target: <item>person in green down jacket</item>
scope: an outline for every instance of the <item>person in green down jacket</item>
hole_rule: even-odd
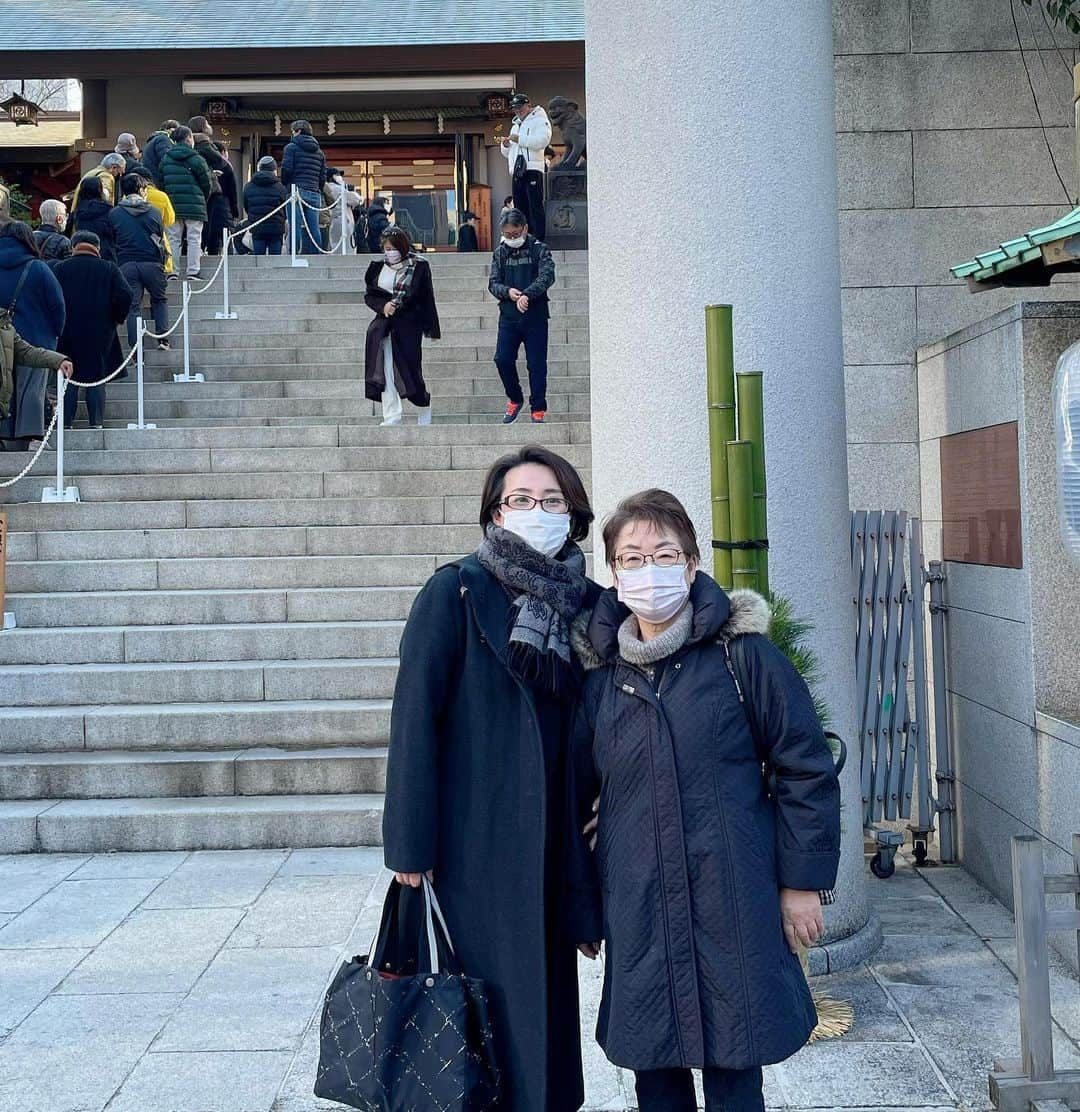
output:
[[[61,353],[33,346],[22,339],[15,330],[10,315],[6,312],[0,312],[0,419],[7,415],[13,393],[13,368],[17,364],[28,367],[60,370],[69,380],[73,373],[73,364]]]
[[[171,134],[174,145],[165,152],[161,164],[161,175],[163,187],[175,210],[176,220],[166,231],[174,264],[174,273],[179,274],[182,240],[186,229],[187,237],[187,278],[192,279],[200,277],[203,226],[207,219],[208,200],[213,190],[213,179],[206,161],[194,148],[193,132],[187,127],[179,126]]]

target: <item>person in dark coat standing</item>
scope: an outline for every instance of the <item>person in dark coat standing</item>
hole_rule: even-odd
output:
[[[429,870],[465,973],[486,981],[504,1090],[498,1107],[509,1112],[576,1112],[583,1100],[576,955],[561,903],[566,821],[565,762],[568,733],[583,671],[574,647],[586,648],[587,615],[600,591],[585,575],[585,558],[579,546],[594,518],[579,475],[565,460],[544,448],[530,446],[499,460],[487,475],[480,508],[484,539],[475,554],[437,571],[419,595],[404,632],[392,715],[384,822],[385,862],[402,883],[418,887]]]
[[[109,216],[113,206],[104,199],[104,191],[101,181],[95,178],[88,178],[83,184],[77,208],[72,216],[75,232],[87,232],[95,234],[99,239],[102,258],[112,262],[116,262],[116,249],[115,232],[109,220]]]
[[[167,120],[162,124],[161,128],[152,134],[148,140],[142,152],[142,163],[150,173],[154,184],[160,189],[164,189],[162,173],[162,161],[166,152],[173,144],[171,137],[171,132],[181,125],[175,120]]]
[[[322,189],[326,179],[326,158],[313,134],[310,122],[296,119],[291,126],[292,139],[284,149],[281,167],[281,181],[289,191],[295,185],[302,202],[293,217],[298,236],[298,248],[302,254],[317,254],[316,244],[321,242],[318,209],[324,206]]]
[[[231,166],[213,142],[213,127],[203,115],[190,119],[188,126],[193,134],[195,150],[210,168],[212,183],[212,189],[207,201],[208,215],[203,231],[203,251],[214,257],[221,253],[224,231],[228,226],[235,200],[231,202],[226,190],[226,176],[232,174]],[[233,191],[235,194],[235,177],[232,176]]]
[[[382,234],[390,225],[390,219],[385,199],[381,197],[376,197],[367,211],[367,226],[368,248],[371,253],[381,253],[382,249],[381,240]]]
[[[479,251],[479,244],[477,232],[477,215],[469,210],[462,214],[462,220],[458,230],[457,251],[462,253]]]
[[[144,290],[149,297],[154,319],[157,350],[169,350],[171,345],[167,338],[162,338],[167,330],[167,282],[164,267],[166,257],[164,228],[160,214],[146,199],[147,180],[136,174],[127,174],[121,180],[122,201],[111,211],[110,220],[116,233],[118,263],[132,293],[127,322],[128,343],[131,348],[137,343],[137,320],[140,314]]]
[[[66,312],[62,291],[49,265],[42,260],[29,225],[19,221],[9,221],[0,228],[0,310],[9,310],[16,331],[26,343],[34,347],[55,351],[65,324]],[[45,430],[45,397],[49,373],[40,367],[25,367],[16,363],[11,407],[0,425],[0,438],[6,451],[25,451],[32,440],[41,439]]]
[[[206,162],[194,148],[194,136],[190,129],[182,126],[175,129],[171,136],[174,145],[165,152],[162,163],[163,188],[172,203],[177,221],[167,230],[175,269],[179,273],[182,242],[186,234],[187,248],[187,279],[200,278],[203,228],[208,216],[208,202],[213,192],[214,179]]]
[[[418,425],[430,425],[432,420],[431,400],[422,372],[422,344],[424,336],[437,341],[441,334],[429,262],[413,253],[407,234],[400,228],[388,227],[383,234],[384,257],[370,264],[365,275],[365,304],[376,313],[368,328],[365,353],[365,397],[382,403],[384,426],[402,424],[402,397],[419,408]]]
[[[805,1044],[816,1024],[816,1012],[796,951],[817,941],[823,929],[821,903],[830,901],[840,854],[840,792],[834,762],[807,687],[785,655],[767,639],[769,604],[751,590],[726,593],[699,569],[700,553],[690,517],[674,495],[653,489],[625,500],[604,525],[604,549],[617,586],[603,594],[593,614],[588,637],[606,666],[589,674],[574,729],[569,781],[571,825],[567,872],[571,929],[585,954],[595,957],[602,939],[607,951],[597,1038],[611,1062],[635,1071],[640,1112],[693,1112],[696,1106],[691,1068],[703,1069],[707,1110],[764,1112],[761,1066],[786,1059]],[[581,833],[599,799],[596,856]]]
[[[243,199],[248,225],[255,224],[251,229],[252,249],[254,255],[281,255],[283,239],[287,231],[287,209],[274,213],[287,199],[287,193],[277,174],[277,164],[273,156],[265,156],[259,160],[256,173],[244,188]]]
[[[42,202],[39,210],[40,226],[34,233],[34,238],[43,259],[50,264],[57,261],[70,257],[72,253],[72,243],[63,230],[68,222],[68,212],[63,202],[55,199],[48,199]]]
[[[133,294],[119,267],[101,257],[98,236],[84,232],[74,236],[72,257],[55,265],[54,272],[64,294],[67,310],[67,322],[58,346],[76,366],[75,376],[70,379],[64,397],[64,419],[66,428],[74,425],[81,384],[100,381],[120,365],[117,325],[125,320],[131,306]],[[85,395],[90,428],[103,428],[106,386],[86,388]]]

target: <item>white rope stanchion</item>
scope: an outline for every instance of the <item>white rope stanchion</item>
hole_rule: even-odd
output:
[[[223,291],[223,311],[214,314],[216,320],[232,320],[237,319],[237,313],[230,312],[229,295],[229,252],[232,236],[227,229],[224,234],[222,252],[224,276]]]
[[[289,213],[289,232],[291,263],[291,267],[309,267],[308,259],[297,256],[298,223],[299,207],[301,200],[297,188],[294,184],[291,188],[291,199]]]
[[[182,373],[174,373],[173,378],[174,382],[192,382],[205,383],[205,375],[201,373],[191,374],[190,365],[190,349],[189,306],[191,295],[189,282],[185,279],[182,284],[182,302],[181,319],[183,323],[182,339],[183,345],[183,360],[184,368]]]
[[[148,334],[146,329],[145,322],[140,314],[136,319],[137,338],[136,342],[137,362],[137,409],[138,419],[136,423],[130,423],[126,426],[130,430],[137,430],[156,429],[156,424],[145,422],[144,401],[144,337]],[[162,339],[168,336],[176,327],[175,323],[173,328],[159,337],[154,338]]]

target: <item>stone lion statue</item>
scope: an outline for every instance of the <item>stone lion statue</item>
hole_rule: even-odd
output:
[[[560,130],[566,151],[560,162],[551,167],[551,171],[565,171],[577,169],[582,158],[587,158],[586,137],[586,122],[579,110],[578,104],[564,97],[556,96],[549,101],[548,112],[550,119]]]

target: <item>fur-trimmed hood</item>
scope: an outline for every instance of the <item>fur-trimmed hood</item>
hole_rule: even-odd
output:
[[[767,634],[770,626],[771,612],[767,600],[755,591],[744,589],[725,592],[710,576],[699,570],[691,587],[690,602],[694,612],[693,629],[688,643],[693,644],[709,640],[730,640],[735,637],[752,633]],[[615,661],[619,655],[618,631],[631,611],[618,600],[616,588],[610,588],[602,594],[590,618],[586,615],[579,617],[572,632],[571,643],[587,670]],[[584,618],[588,620],[588,642],[592,649],[586,657],[578,643],[578,627]]]

